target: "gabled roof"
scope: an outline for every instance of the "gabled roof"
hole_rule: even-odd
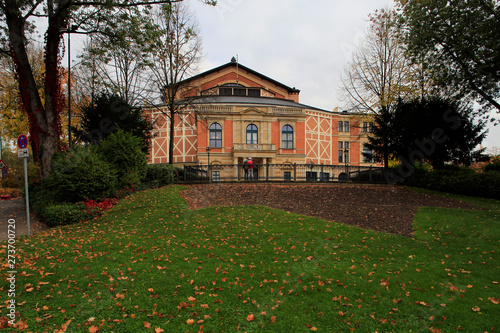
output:
[[[301,91],[293,86],[293,88],[283,84],[260,73],[235,61],[230,62],[225,64],[207,71],[203,72],[192,77],[184,80],[180,83],[186,83],[197,79],[202,77],[229,67],[238,67],[250,73],[259,77],[276,85],[285,89],[290,93],[298,93]]]

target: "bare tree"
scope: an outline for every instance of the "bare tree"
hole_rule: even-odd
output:
[[[198,29],[197,23],[187,7],[182,4],[169,4],[163,6],[155,13],[154,18],[161,32],[153,53],[151,69],[154,77],[155,84],[162,93],[162,99],[167,111],[160,110],[168,116],[170,121],[169,128],[169,163],[173,164],[175,125],[175,115],[190,106],[198,96],[198,90],[181,82],[194,73],[201,51],[201,41]]]
[[[397,28],[395,12],[383,10],[370,15],[371,25],[365,40],[361,47],[355,52],[342,78],[342,91],[348,95],[348,108],[365,113],[378,113],[383,109],[389,106],[400,97],[410,96],[416,93],[416,72],[405,55],[405,51]]]
[[[377,119],[382,121],[390,111],[391,107],[398,99],[415,95],[418,91],[419,87],[418,79],[419,73],[410,63],[405,54],[404,45],[401,40],[397,25],[395,12],[391,10],[382,10],[370,15],[371,24],[364,42],[360,48],[354,53],[351,61],[345,71],[345,75],[341,78],[342,84],[342,90],[348,97],[347,109],[354,110],[362,114],[381,116]],[[388,153],[384,153],[384,165],[388,167]],[[387,144],[387,140],[381,138],[384,148]]]
[[[147,73],[150,65],[150,53],[154,45],[154,34],[158,32],[151,23],[148,13],[144,13],[135,8],[128,8],[123,11],[124,20],[117,22],[111,22],[110,27],[105,27],[106,33],[93,36],[85,43],[84,51],[81,57],[83,66],[95,74],[95,81],[99,82],[108,91],[121,97],[130,105],[136,105],[151,100],[150,77]]]

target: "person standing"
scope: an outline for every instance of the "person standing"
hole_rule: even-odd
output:
[[[243,164],[244,174],[244,180],[247,181],[248,181],[248,157],[247,157]]]
[[[248,169],[248,176],[249,180],[253,180],[254,170],[254,161],[253,163],[252,157],[248,157],[247,165]]]

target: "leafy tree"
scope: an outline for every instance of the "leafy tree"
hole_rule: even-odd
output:
[[[143,117],[141,109],[133,108],[122,98],[115,94],[103,93],[96,97],[94,104],[90,103],[81,109],[81,116],[80,129],[76,128],[74,130],[76,138],[85,143],[95,144],[105,139],[113,133],[120,129],[137,137],[142,141],[142,151],[146,153],[149,149],[150,143],[152,136],[153,124],[147,119]]]
[[[83,33],[90,32],[101,32],[102,22],[120,20],[121,16],[116,14],[120,9],[148,5],[177,2],[183,0],[148,0],[144,1],[128,0],[94,1],[59,0],[42,0],[38,1],[18,0],[0,0],[0,40],[3,44],[0,53],[4,55],[11,56],[15,67],[23,108],[29,118],[30,128],[34,151],[40,165],[41,177],[46,178],[50,175],[51,157],[58,148],[61,130],[60,125],[60,115],[64,105],[63,97],[60,84],[60,50],[62,35],[70,30],[76,30]],[[27,40],[34,26],[33,18],[46,19],[47,30],[45,34],[44,45],[44,52],[45,74],[43,87],[45,99],[43,102],[37,86],[32,66],[29,62],[27,48]],[[207,3],[215,4],[215,1],[203,0]]]
[[[119,189],[123,189],[127,187],[131,189],[140,184],[146,175],[147,169],[147,158],[146,153],[142,152],[141,148],[143,144],[141,138],[135,136],[129,132],[119,129],[100,144],[97,148],[97,152],[101,155],[102,159],[108,162],[117,175]]]
[[[399,100],[394,107],[393,112],[376,117],[376,126],[373,137],[370,137],[368,147],[373,150],[379,159],[385,148],[390,156],[408,165],[414,166],[417,162],[429,162],[436,170],[444,167],[445,162],[469,165],[478,158],[484,149],[475,150],[485,137],[484,122],[475,124],[471,116],[471,108],[445,99],[435,97],[427,99]],[[382,144],[381,137],[385,137],[388,141],[386,145]]]
[[[402,23],[407,32],[405,39],[409,53],[414,62],[425,63],[436,83],[440,84],[448,90],[448,96],[472,98],[477,100],[485,107],[479,111],[487,119],[489,109],[495,109],[500,114],[500,104],[498,100],[500,93],[500,3],[495,0],[399,0]]]

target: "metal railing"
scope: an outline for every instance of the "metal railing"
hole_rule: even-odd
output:
[[[383,167],[361,166],[336,165],[298,164],[255,164],[253,170],[245,170],[244,164],[228,164],[218,165],[193,165],[184,167],[184,181],[189,182],[242,182],[246,181],[263,182],[347,182],[380,183],[384,182],[382,171]]]

